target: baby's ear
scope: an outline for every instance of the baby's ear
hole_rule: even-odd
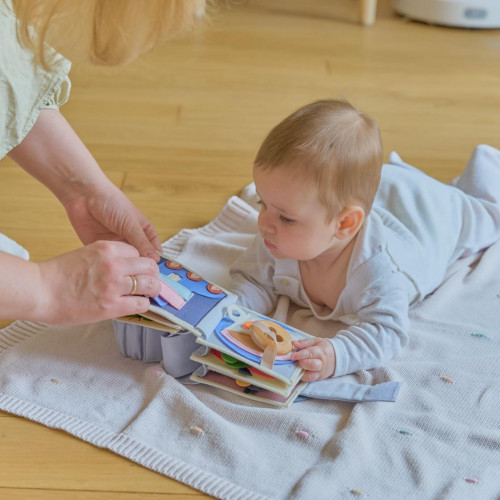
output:
[[[353,206],[349,206],[343,209],[339,217],[337,232],[336,236],[340,239],[344,239],[349,238],[353,236],[357,233],[361,226],[363,222],[365,217],[365,213],[363,208],[354,204]]]

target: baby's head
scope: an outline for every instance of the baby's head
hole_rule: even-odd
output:
[[[372,205],[379,184],[382,164],[382,148],[380,135],[376,122],[344,101],[322,100],[303,107],[285,119],[272,130],[264,141],[257,155],[254,166],[254,180],[262,207],[258,219],[259,230],[266,246],[276,258],[289,258],[301,261],[312,261],[318,257],[330,255],[334,258],[354,239]]]
[[[314,102],[299,109],[286,118],[271,130],[261,146],[255,159],[254,168],[261,170],[283,169],[286,174],[304,181],[303,187],[311,185],[316,187],[319,201],[326,209],[329,221],[338,216],[345,207],[354,204],[361,206],[366,214],[370,211],[379,184],[383,159],[383,149],[379,130],[375,121],[368,115],[356,109],[346,101],[329,99]]]

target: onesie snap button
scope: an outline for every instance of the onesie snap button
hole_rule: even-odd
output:
[[[289,286],[290,285],[290,281],[287,279],[282,279],[281,278],[280,283],[285,286]]]
[[[351,326],[358,325],[359,325],[360,321],[357,315],[355,314],[347,314],[345,315],[340,317],[339,320],[344,323]]]

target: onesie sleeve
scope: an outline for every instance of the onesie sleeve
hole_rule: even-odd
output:
[[[333,339],[329,339],[335,348],[336,356],[335,377],[355,372],[362,369],[367,370],[381,366],[398,354],[408,342],[409,317],[408,316],[409,304],[407,280],[399,271],[394,269],[366,285],[358,286],[350,294],[344,306],[347,310],[352,321],[350,326],[339,331]]]
[[[274,291],[273,281],[274,271],[274,260],[267,249],[262,243],[260,237],[256,236],[248,248],[235,262],[230,269],[230,275],[232,279],[231,288],[238,296],[240,302],[243,306],[263,314],[268,314],[275,308],[278,298]]]
[[[7,153],[19,144],[29,132],[35,123],[41,110],[46,107],[54,109],[65,103],[69,96],[70,86],[68,75],[72,63],[57,54],[52,71],[47,71],[33,63],[33,54],[27,49],[19,45],[16,34],[16,19],[10,7],[9,2],[0,1],[0,158],[4,157]]]

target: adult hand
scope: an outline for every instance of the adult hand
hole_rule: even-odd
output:
[[[160,242],[151,223],[104,174],[91,154],[61,114],[57,110],[43,109],[40,114],[33,128],[20,144],[10,152],[9,156],[52,191],[64,206],[72,224],[84,244],[88,244],[100,239],[120,240],[129,243],[138,249],[141,255],[150,257],[158,261],[157,250],[161,250]]]
[[[31,290],[25,290],[37,298],[29,318],[51,324],[78,324],[94,322],[126,315],[141,313],[149,309],[149,300],[146,296],[156,296],[160,291],[159,271],[156,263],[151,259],[139,256],[139,252],[133,247],[121,242],[99,241],[87,246],[38,264],[39,274]]]
[[[155,250],[161,251],[160,241],[152,224],[131,202],[123,193],[106,178],[103,178],[102,185],[93,191],[79,193],[77,197],[63,203],[70,221],[81,240],[85,245],[98,240],[114,240],[126,242],[138,249],[140,254],[158,261],[159,257]]]

